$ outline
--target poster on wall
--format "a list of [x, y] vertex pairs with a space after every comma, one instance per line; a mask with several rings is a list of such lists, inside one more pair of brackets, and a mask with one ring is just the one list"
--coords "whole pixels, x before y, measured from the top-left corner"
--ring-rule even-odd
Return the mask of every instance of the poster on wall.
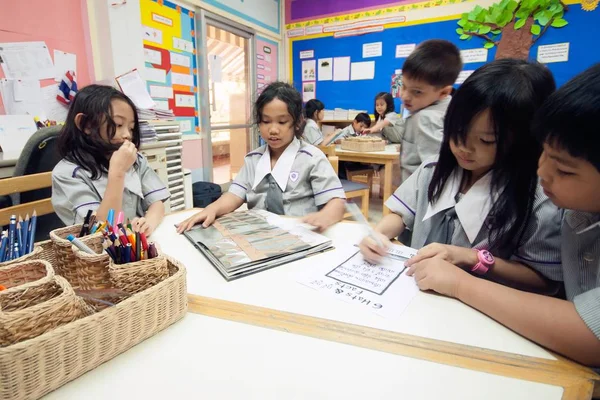
[[402, 71], [397, 69], [396, 73], [392, 74], [391, 79], [391, 85], [390, 92], [393, 98], [401, 98], [402, 78]]
[[306, 60], [302, 62], [302, 81], [314, 81], [316, 78], [316, 60], [312, 59], [314, 60]]
[[272, 82], [277, 81], [278, 77], [278, 45], [276, 43], [264, 38], [258, 37], [256, 39], [256, 54], [257, 52], [256, 74], [257, 90], [259, 94], [265, 86]]
[[168, 107], [174, 114], [182, 129], [182, 134], [191, 134], [199, 132], [199, 123], [196, 99], [198, 88], [197, 68], [195, 42], [195, 29], [194, 12], [165, 0], [140, 0], [141, 17], [143, 26], [142, 37], [144, 48], [145, 74], [148, 90], [154, 102], [162, 108]]
[[316, 82], [304, 82], [302, 86], [303, 103], [304, 102], [308, 102], [308, 101], [316, 98]]

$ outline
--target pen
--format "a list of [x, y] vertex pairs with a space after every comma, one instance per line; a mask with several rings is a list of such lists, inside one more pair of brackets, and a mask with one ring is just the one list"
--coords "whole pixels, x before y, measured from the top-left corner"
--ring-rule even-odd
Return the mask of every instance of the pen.
[[37, 221], [37, 214], [35, 210], [34, 210], [32, 214], [32, 217], [30, 221], [29, 228], [30, 232], [29, 233], [29, 239], [28, 248], [32, 251], [33, 251], [36, 231]]
[[346, 205], [346, 211], [352, 214], [352, 217], [358, 222], [363, 224], [368, 230], [369, 236], [376, 242], [379, 247], [385, 247], [384, 245], [370, 225], [366, 220], [364, 216], [358, 207], [355, 203], [347, 202]]
[[86, 245], [79, 240], [73, 235], [71, 234], [67, 236], [67, 240], [68, 240], [79, 249], [84, 252], [91, 254], [96, 254], [95, 252]]

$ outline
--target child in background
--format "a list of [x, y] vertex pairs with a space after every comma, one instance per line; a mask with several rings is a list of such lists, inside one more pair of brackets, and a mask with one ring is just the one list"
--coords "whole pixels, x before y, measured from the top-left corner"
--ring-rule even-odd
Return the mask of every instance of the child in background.
[[[403, 183], [417, 169], [425, 159], [438, 154], [443, 135], [442, 131], [444, 116], [451, 99], [452, 86], [455, 82], [462, 68], [462, 62], [458, 48], [450, 42], [443, 40], [429, 40], [420, 44], [407, 58], [402, 68], [402, 88], [401, 95], [403, 106], [410, 114], [405, 120], [395, 114], [388, 119], [380, 122], [368, 132], [378, 132], [383, 130], [383, 135], [393, 143], [401, 143], [400, 156], [401, 177]], [[387, 94], [390, 98], [386, 102], [386, 113], [393, 111], [393, 107], [389, 112], [391, 95]], [[384, 130], [389, 126], [394, 126], [395, 130]], [[378, 114], [381, 107], [375, 107]]]
[[332, 143], [338, 143], [342, 139], [348, 137], [352, 137], [359, 136], [365, 129], [369, 128], [371, 124], [371, 120], [370, 116], [366, 113], [358, 113], [354, 119], [351, 125], [349, 125], [343, 129], [328, 135], [323, 142], [323, 145], [326, 146]]
[[486, 314], [516, 332], [552, 350], [590, 367], [600, 367], [600, 254], [600, 143], [598, 123], [600, 119], [600, 63], [568, 82], [549, 98], [536, 115], [534, 129], [544, 143], [544, 151], [540, 157], [538, 173], [544, 191], [557, 206], [566, 209], [562, 225], [562, 264], [567, 301], [518, 291], [481, 279], [476, 279], [442, 258], [431, 258], [413, 264], [407, 273], [414, 276], [421, 290], [431, 290], [456, 298]]
[[[408, 264], [434, 257], [441, 257], [472, 272], [509, 285], [535, 291], [555, 293], [559, 286], [555, 281], [562, 281], [560, 265], [560, 213], [540, 188], [536, 174], [537, 161], [542, 149], [530, 131], [531, 120], [535, 112], [553, 91], [555, 84], [551, 72], [542, 65], [519, 60], [504, 59], [495, 61], [476, 70], [459, 88], [448, 109], [444, 124], [444, 139], [438, 159], [428, 159], [385, 203], [392, 213], [383, 218], [376, 228], [376, 233], [384, 244], [407, 229], [413, 231], [410, 246], [420, 250]], [[361, 244], [361, 250], [367, 259], [376, 260], [386, 252], [370, 238], [365, 238]]]
[[322, 121], [324, 117], [324, 104], [320, 101], [316, 99], [312, 99], [306, 103], [304, 112], [306, 121], [302, 138], [309, 143], [315, 146], [320, 145], [323, 141], [323, 135], [318, 123]]
[[332, 166], [321, 150], [301, 140], [302, 108], [302, 99], [300, 93], [290, 85], [282, 82], [275, 82], [265, 88], [255, 102], [255, 119], [262, 137], [268, 143], [246, 155], [244, 165], [232, 183], [228, 192], [203, 210], [179, 224], [177, 229], [179, 233], [191, 229], [196, 223], [203, 223], [204, 228], [210, 226], [217, 217], [232, 212], [247, 201], [249, 209], [259, 208], [281, 215], [296, 216], [304, 216], [303, 221], [318, 228], [322, 231], [343, 218], [345, 207], [345, 194], [341, 184]]
[[381, 132], [383, 138], [387, 139], [390, 143], [400, 143], [402, 139], [404, 121], [402, 119], [395, 111], [394, 100], [390, 93], [384, 92], [379, 92], [375, 98], [375, 109], [374, 111], [376, 124], [372, 127], [364, 130], [365, 134]]
[[59, 152], [63, 158], [52, 171], [52, 203], [56, 213], [66, 225], [81, 223], [89, 210], [96, 210], [96, 219], [105, 222], [109, 209], [123, 210], [126, 216], [133, 219], [132, 224], [134, 230], [150, 235], [160, 223], [164, 215], [164, 202], [170, 197], [169, 191], [154, 171], [149, 166], [145, 157], [138, 153], [140, 141], [139, 123], [135, 105], [128, 97], [112, 87], [99, 85], [89, 85], [78, 92], [70, 107], [65, 124], [58, 139]]

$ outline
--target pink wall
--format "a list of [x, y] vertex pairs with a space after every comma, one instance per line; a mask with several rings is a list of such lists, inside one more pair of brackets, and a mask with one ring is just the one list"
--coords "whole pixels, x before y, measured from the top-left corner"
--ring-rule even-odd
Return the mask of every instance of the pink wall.
[[[24, 1], [6, 0], [0, 0], [0, 43], [32, 41], [45, 41], [49, 48], [52, 58], [54, 49], [77, 54], [77, 83], [81, 87], [90, 83], [94, 75], [89, 29], [87, 14], [86, 0], [28, 0]], [[41, 80], [42, 87], [57, 83], [53, 79]], [[0, 98], [0, 115], [5, 112]], [[0, 78], [4, 78], [4, 73], [0, 67]]]

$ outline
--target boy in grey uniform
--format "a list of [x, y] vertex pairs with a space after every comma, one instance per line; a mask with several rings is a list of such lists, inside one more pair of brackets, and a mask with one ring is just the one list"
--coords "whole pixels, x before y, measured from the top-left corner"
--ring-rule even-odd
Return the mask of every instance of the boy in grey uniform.
[[541, 345], [591, 367], [600, 368], [600, 135], [597, 127], [600, 116], [600, 65], [595, 65], [567, 83], [551, 96], [537, 113], [535, 127], [540, 138], [544, 143], [544, 151], [540, 159], [538, 172], [544, 192], [556, 205], [565, 209], [562, 227], [562, 265], [567, 301], [523, 292], [475, 278], [444, 260], [433, 258], [415, 264], [410, 270], [422, 290], [432, 290], [456, 298], [488, 315], [509, 328]]
[[402, 67], [402, 86], [401, 97], [404, 108], [411, 113], [406, 119], [394, 114], [378, 122], [376, 126], [367, 132], [384, 132], [386, 139], [393, 143], [401, 143], [400, 158], [401, 177], [403, 182], [411, 175], [424, 160], [438, 154], [443, 136], [443, 120], [451, 98], [452, 86], [455, 82], [462, 68], [462, 63], [459, 50], [455, 45], [448, 41], [442, 40], [428, 40], [420, 44], [409, 56]]

